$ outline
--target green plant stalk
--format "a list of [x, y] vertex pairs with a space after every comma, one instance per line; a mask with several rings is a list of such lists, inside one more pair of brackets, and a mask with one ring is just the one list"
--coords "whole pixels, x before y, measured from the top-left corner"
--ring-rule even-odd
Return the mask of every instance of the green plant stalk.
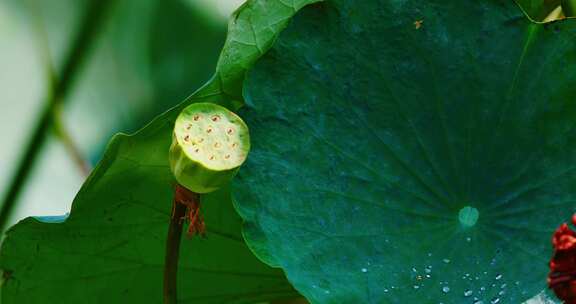
[[55, 132], [58, 137], [71, 158], [84, 177], [88, 177], [90, 173], [91, 169], [90, 165], [84, 158], [80, 149], [76, 144], [72, 136], [65, 127], [62, 114], [58, 106], [58, 109], [54, 109], [53, 115], [54, 125]]
[[42, 111], [35, 125], [16, 168], [16, 170], [10, 182], [2, 201], [0, 212], [0, 234], [4, 231], [7, 223], [16, 205], [28, 178], [36, 163], [39, 154], [46, 142], [49, 132], [54, 126], [54, 113], [56, 108], [59, 104], [64, 103], [76, 78], [83, 64], [101, 26], [112, 6], [115, 0], [92, 0], [87, 9], [80, 28], [72, 42], [59, 80], [55, 81], [51, 89]]
[[[57, 82], [56, 72], [52, 60], [47, 33], [37, 4], [34, 0], [27, 0], [23, 2], [27, 5], [27, 9], [31, 12], [31, 16], [35, 35], [36, 35], [35, 40], [38, 46], [39, 54], [45, 66], [46, 79], [48, 79], [48, 83], [51, 90], [56, 86]], [[57, 102], [53, 112], [53, 118], [55, 125], [55, 133], [77, 167], [84, 177], [88, 177], [92, 167], [89, 164], [84, 158], [78, 146], [76, 145], [70, 132], [66, 129], [63, 117], [62, 104]]]
[[561, 3], [562, 9], [566, 17], [572, 17], [576, 16], [576, 0], [562, 0]]
[[[177, 304], [177, 279], [179, 255], [183, 224], [187, 207], [175, 198], [173, 201], [173, 207], [169, 225], [168, 233], [166, 241], [166, 250], [164, 268], [164, 277], [163, 294], [164, 304]], [[195, 195], [192, 199], [199, 200], [199, 195]]]

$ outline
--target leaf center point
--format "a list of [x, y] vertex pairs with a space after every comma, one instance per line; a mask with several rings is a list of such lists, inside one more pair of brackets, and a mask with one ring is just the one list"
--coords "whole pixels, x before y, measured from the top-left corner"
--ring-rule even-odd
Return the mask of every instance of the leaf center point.
[[479, 217], [479, 211], [475, 208], [470, 206], [466, 206], [462, 208], [461, 208], [458, 215], [459, 222], [464, 226], [467, 227], [471, 227], [475, 225], [476, 224]]

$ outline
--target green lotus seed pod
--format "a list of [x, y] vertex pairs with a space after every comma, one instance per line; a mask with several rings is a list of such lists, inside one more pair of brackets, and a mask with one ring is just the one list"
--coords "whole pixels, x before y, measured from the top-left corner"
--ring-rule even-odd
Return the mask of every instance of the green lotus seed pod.
[[229, 182], [236, 173], [246, 158], [250, 148], [249, 129], [240, 117], [223, 107], [212, 103], [195, 103], [185, 108], [176, 119], [169, 159], [172, 170], [179, 184], [196, 193], [206, 193], [216, 190]]

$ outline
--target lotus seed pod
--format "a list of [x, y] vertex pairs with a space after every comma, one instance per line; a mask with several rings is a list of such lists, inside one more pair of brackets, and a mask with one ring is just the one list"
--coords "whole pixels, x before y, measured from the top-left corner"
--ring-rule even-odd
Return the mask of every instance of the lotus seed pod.
[[179, 184], [196, 193], [206, 193], [214, 191], [228, 183], [236, 173], [245, 160], [250, 148], [249, 132], [247, 126], [240, 117], [223, 107], [212, 103], [195, 103], [185, 108], [179, 115], [175, 123], [172, 143], [169, 156], [171, 168]]

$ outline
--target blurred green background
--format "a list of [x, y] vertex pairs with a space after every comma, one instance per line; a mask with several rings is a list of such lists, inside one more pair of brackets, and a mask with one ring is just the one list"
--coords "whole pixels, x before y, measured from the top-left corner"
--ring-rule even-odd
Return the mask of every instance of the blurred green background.
[[[95, 37], [67, 97], [60, 116], [60, 123], [82, 159], [91, 167], [98, 162], [107, 143], [113, 134], [120, 132], [130, 133], [139, 129], [154, 117], [180, 102], [210, 78], [225, 38], [228, 16], [244, 1], [238, 0], [113, 0], [108, 13], [97, 29]], [[50, 93], [50, 74], [57, 75], [67, 60], [68, 50], [83, 21], [90, 4], [89, 0], [0, 0], [0, 193], [5, 193], [37, 120]], [[9, 221], [10, 225], [27, 216], [63, 215], [69, 211], [72, 200], [86, 176], [70, 151], [52, 131], [21, 193], [18, 204]]]

